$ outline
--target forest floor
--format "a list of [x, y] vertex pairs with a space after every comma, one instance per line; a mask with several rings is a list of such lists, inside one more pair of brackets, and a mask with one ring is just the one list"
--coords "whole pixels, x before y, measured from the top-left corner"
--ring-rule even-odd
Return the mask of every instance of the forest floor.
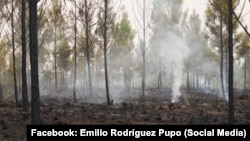
[[[185, 93], [184, 91], [179, 102], [171, 103], [167, 95], [162, 93], [154, 92], [157, 90], [147, 90], [146, 95], [146, 102], [142, 103], [141, 104], [139, 94], [133, 94], [132, 91], [129, 97], [125, 92], [122, 99], [115, 100], [113, 106], [107, 106], [105, 100], [105, 91], [100, 91], [95, 94], [94, 98], [90, 99], [79, 98], [76, 103], [72, 103], [72, 96], [68, 96], [62, 95], [58, 96], [41, 96], [41, 110], [40, 114], [43, 124], [49, 124], [56, 125], [54, 124], [69, 125], [74, 124], [81, 125], [98, 125], [102, 124], [108, 125], [113, 124], [124, 125], [146, 125], [150, 124], [183, 125], [191, 125], [195, 124], [202, 125], [207, 124], [211, 125], [216, 124], [227, 124], [228, 118], [228, 103], [214, 94], [203, 94], [198, 92], [194, 93]], [[21, 106], [17, 106], [12, 98], [6, 98], [0, 102], [0, 141], [26, 141], [26, 125], [31, 124], [31, 113], [24, 112]], [[235, 97], [235, 124], [250, 124], [250, 94], [237, 94]]]

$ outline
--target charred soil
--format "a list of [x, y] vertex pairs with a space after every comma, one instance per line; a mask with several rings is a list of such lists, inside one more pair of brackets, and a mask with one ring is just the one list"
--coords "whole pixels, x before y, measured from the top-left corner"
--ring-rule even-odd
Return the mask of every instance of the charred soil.
[[[169, 98], [166, 94], [158, 93], [153, 90], [148, 90], [146, 94], [146, 102], [142, 103], [139, 96], [135, 94], [126, 95], [121, 99], [114, 100], [113, 106], [106, 106], [105, 97], [97, 94], [91, 99], [80, 97], [76, 103], [72, 103], [72, 97], [63, 95], [51, 96], [52, 95], [41, 96], [40, 110], [40, 114], [43, 124], [50, 124], [54, 125], [56, 124], [69, 125], [73, 124], [82, 125], [98, 125], [103, 124], [108, 125], [112, 124], [127, 125], [146, 125], [150, 124], [177, 125], [192, 125], [194, 124], [199, 125], [208, 124], [212, 125], [217, 124], [227, 124], [228, 118], [228, 102], [213, 94], [191, 93], [183, 93], [179, 101], [174, 103], [169, 102]], [[31, 112], [23, 112], [21, 105], [17, 106], [12, 98], [4, 98], [0, 103], [0, 141], [26, 141], [26, 125], [31, 123]], [[250, 124], [250, 96], [247, 94], [240, 94], [235, 97], [235, 124]]]

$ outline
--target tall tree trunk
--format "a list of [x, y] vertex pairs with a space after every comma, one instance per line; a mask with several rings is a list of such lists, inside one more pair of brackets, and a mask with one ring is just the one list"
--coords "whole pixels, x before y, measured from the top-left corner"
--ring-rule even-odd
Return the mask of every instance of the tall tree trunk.
[[222, 96], [225, 96], [224, 85], [223, 69], [223, 55], [224, 57], [223, 50], [223, 24], [222, 13], [220, 13], [220, 74], [221, 84], [221, 88]]
[[64, 83], [63, 80], [64, 82], [63, 78], [64, 80], [63, 75], [63, 70], [62, 68], [60, 72], [61, 80], [61, 91], [63, 88]]
[[75, 31], [74, 35], [75, 33], [74, 38], [74, 78], [73, 82], [74, 80], [73, 85], [73, 98], [74, 104], [77, 100], [76, 99], [76, 65], [77, 67], [76, 59], [77, 57], [76, 54], [77, 56], [76, 51], [76, 47], [77, 33], [77, 24], [76, 9], [76, 0], [74, 1], [75, 3], [75, 10], [74, 17], [75, 15], [74, 19], [75, 17], [74, 33]]
[[90, 64], [90, 53], [89, 38], [89, 23], [88, 19], [89, 19], [88, 11], [87, 0], [85, 0], [85, 18], [86, 34], [86, 47], [87, 51], [86, 53], [87, 59], [88, 75], [88, 87], [89, 97], [91, 98], [93, 96], [92, 83], [91, 71]]
[[158, 81], [158, 92], [162, 92], [162, 68], [161, 63], [162, 65], [161, 59], [160, 57], [159, 61], [160, 63], [159, 68]]
[[105, 9], [103, 10], [105, 10], [104, 13], [105, 11], [104, 15], [105, 13], [104, 17], [105, 15], [104, 20], [104, 36], [103, 34], [104, 40], [104, 59], [105, 75], [105, 79], [106, 89], [107, 105], [111, 105], [111, 103], [109, 95], [109, 88], [108, 77], [107, 58], [107, 22], [108, 6], [108, 1], [106, 0], [104, 0]]
[[145, 0], [143, 0], [143, 39], [142, 54], [143, 60], [142, 75], [142, 100], [141, 98], [142, 102], [145, 102], [145, 64], [146, 62], [145, 57], [146, 41], [146, 14], [145, 16], [146, 12]]
[[244, 66], [244, 93], [246, 93], [246, 77], [247, 73], [246, 75], [247, 63], [247, 55], [245, 53], [244, 58], [245, 59]]
[[57, 28], [56, 21], [54, 21], [54, 26], [55, 30], [54, 33], [55, 31], [54, 35], [54, 39], [55, 37], [54, 42], [54, 47], [55, 45], [54, 54], [54, 70], [55, 84], [55, 92], [57, 92], [57, 86], [58, 88], [57, 84], [58, 86], [57, 81], [57, 37], [56, 32], [57, 34]]
[[199, 84], [199, 71], [200, 70], [196, 69], [196, 85], [197, 87], [195, 88], [199, 89], [200, 85]]
[[189, 69], [189, 65], [187, 68], [187, 90], [189, 94], [190, 92], [190, 79], [189, 74], [190, 70]]
[[[42, 94], [45, 95], [45, 79], [42, 79]], [[41, 73], [44, 74], [45, 74], [43, 65], [41, 68]]]
[[161, 92], [162, 90], [162, 75], [161, 68], [158, 76], [158, 92]]
[[28, 110], [28, 96], [27, 85], [27, 81], [26, 64], [26, 21], [25, 23], [26, 15], [26, 0], [22, 0], [22, 14], [21, 12], [22, 16], [21, 18], [22, 22], [22, 96], [23, 110], [26, 111]]
[[39, 124], [41, 123], [40, 118], [40, 96], [39, 87], [38, 60], [38, 36], [37, 29], [38, 31], [37, 20], [37, 0], [29, 0], [29, 11], [30, 19], [29, 23], [30, 43], [29, 45], [30, 49], [30, 53], [31, 71], [31, 90], [32, 96], [31, 101], [32, 99], [31, 114], [31, 123], [34, 124]]
[[88, 79], [86, 67], [87, 63], [86, 60], [83, 59], [83, 79], [82, 83], [83, 97], [86, 91], [87, 86], [88, 88], [87, 84], [88, 86], [87, 79]]
[[12, 52], [13, 66], [13, 70], [14, 86], [14, 91], [16, 103], [16, 107], [18, 103], [18, 99], [17, 84], [16, 71], [16, 67], [15, 52], [15, 44], [14, 29], [14, 0], [12, 0], [11, 6], [12, 8], [11, 17], [11, 21], [12, 37]]
[[0, 102], [3, 98], [3, 91], [1, 81], [0, 84]]
[[[226, 82], [230, 81], [228, 80], [229, 78], [228, 77], [229, 73], [228, 75], [229, 71], [228, 73], [229, 65], [229, 54], [228, 50], [229, 49], [225, 50], [224, 54], [225, 52], [225, 65], [224, 69], [225, 73], [224, 71], [225, 74], [223, 75], [224, 77], [224, 81]], [[229, 93], [228, 92], [228, 83], [224, 83], [224, 89], [225, 93]], [[225, 91], [226, 89], [227, 91]]]
[[127, 88], [127, 77], [124, 71], [123, 70], [124, 75], [123, 73], [124, 83], [124, 90], [128, 89]]
[[234, 100], [233, 77], [233, 61], [234, 63], [233, 54], [233, 22], [232, 18], [233, 12], [233, 7], [232, 0], [228, 0], [228, 14], [229, 12], [228, 19], [228, 37], [228, 46], [229, 60], [229, 64], [228, 79], [228, 83], [229, 101], [229, 124], [234, 124]]

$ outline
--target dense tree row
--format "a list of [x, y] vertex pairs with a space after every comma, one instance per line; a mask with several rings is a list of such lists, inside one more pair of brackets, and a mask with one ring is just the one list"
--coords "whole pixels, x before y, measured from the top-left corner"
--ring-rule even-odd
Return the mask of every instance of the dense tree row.
[[[181, 94], [180, 89], [185, 87], [188, 92], [195, 91], [203, 91], [209, 93], [217, 88], [221, 97], [233, 104], [233, 88], [240, 88], [246, 91], [250, 84], [248, 80], [250, 70], [248, 64], [250, 43], [247, 27], [242, 24], [242, 13], [234, 12], [243, 4], [237, 0], [219, 1], [213, 0], [209, 1], [207, 6], [205, 27], [203, 30], [199, 14], [194, 11], [190, 13], [183, 8], [183, 0], [153, 0], [152, 3], [144, 1], [133, 2], [134, 12], [135, 20], [139, 28], [134, 28], [124, 7], [120, 1], [109, 0], [97, 1], [99, 0], [69, 1], [56, 0], [50, 1], [38, 0], [2, 0], [0, 4], [1, 11], [0, 16], [0, 28], [1, 32], [0, 45], [0, 94], [0, 99], [10, 96], [14, 96], [17, 105], [21, 104], [26, 112], [29, 108], [28, 102], [31, 101], [32, 109], [32, 123], [40, 124], [39, 109], [40, 95], [56, 95], [68, 90], [73, 90], [72, 95], [74, 103], [80, 97], [92, 99], [95, 95], [95, 88], [102, 88], [106, 89], [107, 104], [112, 105], [112, 93], [118, 89], [123, 89], [130, 93], [130, 88], [141, 88], [141, 101], [145, 102], [145, 88], [157, 88], [159, 92], [166, 92], [172, 94], [172, 100], [176, 101]], [[238, 31], [240, 27], [244, 29], [243, 33]], [[243, 84], [244, 88], [234, 84]], [[229, 114], [234, 115], [231, 109]], [[233, 122], [232, 116], [229, 122]], [[229, 105], [232, 110], [233, 105]]]

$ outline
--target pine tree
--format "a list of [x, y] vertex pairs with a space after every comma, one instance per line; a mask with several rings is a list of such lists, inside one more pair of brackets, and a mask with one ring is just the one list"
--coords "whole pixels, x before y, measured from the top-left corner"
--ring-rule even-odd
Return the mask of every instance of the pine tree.
[[31, 71], [31, 85], [32, 83], [31, 90], [32, 95], [31, 100], [32, 101], [31, 108], [31, 123], [34, 124], [41, 124], [40, 113], [40, 98], [39, 83], [38, 64], [38, 44], [37, 19], [37, 0], [29, 0], [29, 13], [30, 17], [29, 24], [29, 31], [30, 45], [29, 43], [30, 53]]

